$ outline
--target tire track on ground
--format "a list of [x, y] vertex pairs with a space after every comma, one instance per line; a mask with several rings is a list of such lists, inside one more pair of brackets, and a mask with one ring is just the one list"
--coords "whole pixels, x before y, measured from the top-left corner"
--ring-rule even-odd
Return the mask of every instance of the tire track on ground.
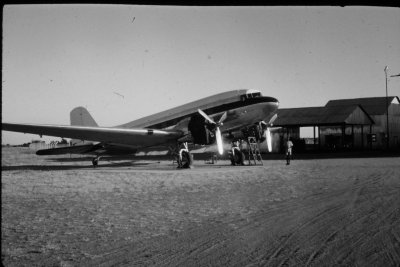
[[312, 262], [314, 259], [318, 257], [318, 254], [322, 253], [322, 250], [326, 247], [328, 243], [334, 240], [339, 231], [340, 230], [335, 230], [337, 231], [332, 232], [324, 241], [322, 245], [310, 255], [306, 263], [305, 262], [305, 266], [309, 266]]
[[285, 248], [290, 241], [299, 233], [304, 229], [312, 225], [316, 222], [322, 218], [325, 218], [327, 215], [332, 214], [336, 211], [340, 210], [340, 206], [335, 206], [328, 209], [326, 209], [322, 211], [318, 214], [310, 219], [309, 219], [304, 222], [299, 226], [294, 228], [288, 236], [288, 237], [281, 241], [279, 245], [273, 252], [266, 260], [262, 260], [262, 258], [266, 256], [265, 255], [261, 255], [258, 259], [255, 260], [260, 261], [262, 261], [260, 263], [264, 265], [270, 266], [272, 261], [279, 256], [279, 255]]
[[[320, 233], [330, 226], [333, 222], [332, 218], [338, 219], [337, 214], [343, 209], [343, 213], [340, 217], [346, 218], [347, 214], [354, 209], [355, 204], [360, 196], [364, 187], [370, 183], [370, 181], [361, 182], [356, 178], [349, 193], [343, 190], [322, 196], [315, 201], [327, 200], [348, 194], [348, 197], [341, 199], [345, 202], [348, 198], [352, 198], [348, 205], [343, 206], [340, 202], [335, 207], [324, 211], [315, 216], [297, 228], [296, 227], [287, 238], [279, 246], [267, 260], [265, 265], [271, 265], [272, 261], [279, 256], [279, 255], [285, 248], [290, 241], [292, 241], [299, 232], [316, 223], [321, 224], [317, 227], [312, 227], [312, 233], [308, 233], [308, 236], [315, 236], [315, 234]], [[345, 225], [339, 229], [334, 230], [325, 240], [323, 240], [321, 245], [312, 252], [305, 263], [308, 267], [322, 252], [326, 248], [328, 243], [334, 241], [338, 233], [344, 229], [347, 226]], [[286, 255], [287, 257], [281, 261], [279, 265], [285, 264], [289, 259], [298, 249], [297, 249]], [[351, 224], [363, 219], [368, 215], [353, 219]], [[310, 208], [308, 206], [304, 209]]]

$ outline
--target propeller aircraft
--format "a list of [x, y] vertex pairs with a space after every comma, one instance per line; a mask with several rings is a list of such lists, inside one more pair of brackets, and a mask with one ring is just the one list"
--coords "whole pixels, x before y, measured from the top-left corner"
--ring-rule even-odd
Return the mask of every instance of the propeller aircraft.
[[70, 112], [71, 125], [24, 124], [10, 123], [2, 123], [2, 130], [42, 135], [55, 136], [65, 138], [72, 138], [73, 145], [68, 147], [54, 148], [38, 150], [36, 155], [83, 154], [91, 154], [95, 155], [92, 161], [93, 166], [97, 166], [100, 158], [104, 156], [127, 155], [133, 154], [143, 149], [150, 149], [158, 147], [162, 147], [177, 151], [182, 144], [186, 145], [181, 157], [180, 166], [188, 167], [192, 165], [191, 153], [187, 148], [187, 144], [210, 146], [216, 144], [219, 155], [224, 154], [223, 139], [243, 139], [254, 135], [259, 142], [266, 140], [268, 149], [271, 153], [272, 147], [270, 128], [277, 117], [276, 111], [279, 105], [278, 100], [272, 97], [264, 96], [257, 90], [240, 89], [221, 93], [161, 112], [115, 127], [100, 127], [86, 109], [82, 107], [75, 108]]

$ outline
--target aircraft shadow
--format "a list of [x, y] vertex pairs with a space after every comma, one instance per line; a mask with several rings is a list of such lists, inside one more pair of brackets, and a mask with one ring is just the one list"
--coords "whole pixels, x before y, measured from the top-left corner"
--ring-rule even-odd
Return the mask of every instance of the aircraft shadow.
[[54, 166], [48, 165], [17, 165], [15, 166], [2, 166], [2, 171], [24, 171], [29, 170], [46, 171], [59, 170], [57, 171], [76, 169], [81, 169], [94, 168], [91, 166], [86, 166], [66, 165], [52, 165]]
[[[85, 157], [57, 157], [47, 158], [48, 161], [59, 162], [77, 162], [86, 161], [91, 162], [94, 157], [92, 156], [89, 156]], [[109, 161], [109, 162], [116, 161], [120, 161], [122, 160], [127, 161], [125, 160], [133, 161], [142, 159], [137, 157], [121, 156], [115, 156], [111, 157], [101, 157], [101, 158], [100, 162]]]
[[24, 165], [6, 166], [2, 166], [2, 171], [24, 171], [28, 170], [47, 171], [61, 171], [66, 170], [83, 169], [99, 169], [109, 167], [109, 168], [120, 167], [131, 167], [146, 166], [152, 163], [141, 163], [127, 162], [109, 163], [101, 164], [99, 165], [95, 168], [88, 161], [88, 165], [81, 166], [79, 165]]
[[49, 161], [56, 162], [79, 162], [83, 161], [92, 162], [90, 161], [94, 158], [92, 157], [86, 157], [76, 158], [64, 157], [62, 158], [50, 158], [46, 159]]

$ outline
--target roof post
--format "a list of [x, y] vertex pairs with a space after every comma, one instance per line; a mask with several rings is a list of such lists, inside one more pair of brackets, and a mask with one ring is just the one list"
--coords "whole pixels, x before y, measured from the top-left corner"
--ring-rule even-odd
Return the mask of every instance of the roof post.
[[385, 70], [384, 68], [385, 73], [386, 89], [386, 122], [386, 129], [387, 133], [386, 134], [386, 138], [387, 150], [389, 150], [389, 113], [388, 96], [388, 91], [387, 82], [388, 84], [387, 76], [388, 66], [385, 66]]
[[341, 128], [342, 134], [342, 149], [346, 148], [345, 147], [345, 126], [346, 128], [345, 123], [343, 123]]
[[364, 126], [362, 123], [361, 128], [361, 149], [364, 150], [364, 135], [363, 130]]

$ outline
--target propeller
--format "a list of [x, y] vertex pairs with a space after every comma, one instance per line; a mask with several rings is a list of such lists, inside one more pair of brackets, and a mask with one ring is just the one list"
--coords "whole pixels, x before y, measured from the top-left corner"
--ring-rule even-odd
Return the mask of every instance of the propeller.
[[268, 151], [271, 152], [272, 152], [272, 139], [269, 127], [265, 130], [265, 135], [267, 146]]
[[276, 119], [277, 118], [277, 114], [273, 115], [275, 116], [272, 116], [268, 123], [263, 122], [265, 121], [260, 122], [266, 127], [265, 133], [265, 137], [267, 145], [268, 151], [271, 152], [272, 150], [272, 137], [270, 132], [270, 128], [273, 124], [273, 123]]
[[223, 153], [223, 145], [221, 132], [219, 128], [219, 127], [223, 125], [223, 121], [225, 120], [227, 116], [227, 112], [224, 112], [220, 119], [216, 122], [212, 119], [205, 113], [200, 109], [198, 109], [198, 112], [208, 121], [212, 124], [215, 125], [215, 132], [217, 145], [219, 154], [222, 155]]
[[276, 114], [274, 114], [274, 117], [273, 115], [268, 123], [269, 126], [272, 126], [274, 121], [277, 119], [278, 115]]

